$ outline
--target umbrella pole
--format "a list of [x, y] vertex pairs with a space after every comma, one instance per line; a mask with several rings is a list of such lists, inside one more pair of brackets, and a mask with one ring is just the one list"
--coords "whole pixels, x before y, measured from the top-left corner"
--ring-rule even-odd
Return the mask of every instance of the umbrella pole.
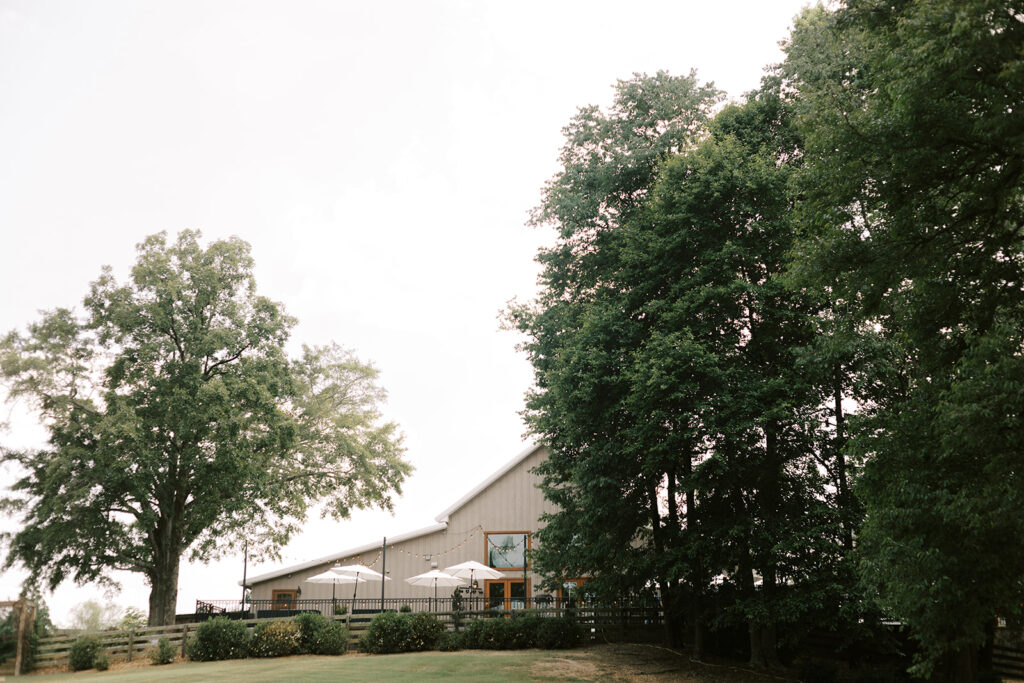
[[353, 591], [352, 606], [350, 610], [350, 618], [353, 612], [354, 614], [355, 607], [356, 591], [357, 591], [359, 576], [358, 571], [355, 576], [354, 589]]

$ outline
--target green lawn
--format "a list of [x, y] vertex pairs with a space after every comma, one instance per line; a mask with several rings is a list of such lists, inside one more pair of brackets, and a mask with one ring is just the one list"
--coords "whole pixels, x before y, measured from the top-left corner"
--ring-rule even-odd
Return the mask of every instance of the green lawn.
[[530, 675], [532, 665], [548, 662], [555, 664], [561, 653], [537, 650], [486, 653], [477, 651], [449, 653], [428, 652], [380, 656], [298, 657], [271, 659], [253, 659], [199, 663], [181, 663], [163, 666], [151, 666], [116, 672], [101, 672], [93, 671], [70, 674], [42, 675], [21, 679], [26, 681], [89, 680], [98, 679], [119, 683], [160, 683], [168, 681], [335, 681], [342, 679], [360, 681], [443, 680], [503, 681], [514, 680], [580, 680], [572, 678], [555, 678]]

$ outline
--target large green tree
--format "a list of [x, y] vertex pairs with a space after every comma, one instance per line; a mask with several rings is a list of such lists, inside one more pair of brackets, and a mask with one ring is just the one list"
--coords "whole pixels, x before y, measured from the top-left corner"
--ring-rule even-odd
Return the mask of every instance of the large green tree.
[[[560, 241], [541, 255], [546, 288], [534, 306], [513, 310], [535, 370], [537, 388], [528, 398], [527, 422], [553, 451], [542, 469], [547, 496], [561, 507], [542, 531], [537, 563], [554, 576], [590, 575], [593, 589], [615, 595], [656, 583], [673, 640], [680, 640], [684, 616], [694, 627], [696, 654], [700, 655], [712, 578], [725, 573], [738, 596], [727, 611], [750, 625], [751, 661], [761, 665], [774, 662], [774, 626], [806, 615], [805, 605], [821, 605], [841, 545], [834, 505], [819, 474], [814, 423], [822, 394], [797, 368], [797, 351], [811, 342], [813, 304], [779, 280], [793, 236], [787, 183], [800, 152], [788, 111], [773, 81], [742, 106], [730, 106], [681, 145], [624, 157], [598, 152], [624, 146], [618, 139], [599, 141], [579, 133], [601, 127], [570, 125], [563, 171], [547, 188], [541, 215], [559, 216]], [[692, 108], [700, 102], [677, 100], [678, 84], [663, 76], [618, 92], [641, 92], [657, 101]], [[634, 156], [648, 161], [646, 183], [627, 172], [621, 185], [631, 188], [598, 202], [591, 193], [612, 189]], [[629, 117], [651, 108], [634, 106], [617, 101], [616, 126], [627, 131], [644, 130]], [[684, 112], [671, 115], [669, 121], [697, 118]], [[814, 601], [806, 599], [816, 581]]]
[[22, 332], [10, 332], [0, 344], [0, 369], [8, 385], [8, 400], [24, 399], [37, 410], [49, 432], [48, 446], [39, 450], [1, 452], [3, 461], [14, 463], [22, 473], [2, 503], [21, 516], [23, 527], [11, 537], [5, 567], [20, 563], [54, 587], [68, 577], [77, 581], [109, 581], [110, 569], [142, 573], [151, 587], [149, 624], [174, 623], [179, 564], [184, 555], [204, 561], [246, 539], [271, 552], [289, 539], [314, 505], [323, 502], [325, 513], [344, 518], [353, 507], [389, 506], [409, 470], [395, 425], [381, 420], [377, 407], [385, 394], [375, 383], [377, 372], [337, 346], [305, 347], [298, 358], [288, 358], [284, 347], [294, 322], [277, 303], [257, 294], [249, 246], [237, 237], [201, 246], [198, 233], [185, 231], [170, 245], [163, 233], [148, 238], [138, 246], [138, 260], [127, 283], [118, 283], [108, 268], [92, 285], [80, 314], [64, 308], [49, 312]]
[[797, 364], [798, 355], [812, 340], [817, 301], [790, 288], [782, 277], [794, 233], [788, 184], [799, 159], [799, 142], [777, 81], [769, 79], [742, 104], [728, 106], [710, 123], [710, 137], [692, 152], [679, 155], [666, 164], [647, 218], [632, 229], [637, 278], [634, 293], [644, 301], [642, 312], [652, 332], [639, 353], [637, 397], [645, 406], [641, 412], [651, 434], [644, 447], [671, 443], [686, 492], [680, 549], [703, 566], [703, 572], [692, 571], [692, 600], [701, 601], [711, 575], [723, 574], [737, 597], [720, 616], [739, 617], [748, 624], [751, 662], [759, 666], [777, 664], [775, 641], [776, 627], [796, 622], [837, 599], [835, 566], [841, 557], [835, 500], [831, 500], [819, 469], [820, 445], [816, 437], [823, 391]]
[[[634, 542], [638, 531], [658, 521], [664, 471], [631, 443], [627, 432], [635, 423], [628, 405], [630, 350], [639, 344], [644, 327], [621, 313], [621, 293], [614, 285], [621, 252], [622, 225], [643, 209], [662, 163], [673, 154], [693, 147], [705, 132], [707, 119], [720, 94], [711, 84], [701, 84], [693, 73], [679, 78], [662, 72], [653, 76], [639, 75], [616, 84], [614, 101], [607, 112], [595, 106], [583, 107], [564, 130], [566, 141], [560, 156], [562, 170], [545, 186], [542, 202], [534, 214], [534, 224], [554, 227], [558, 233], [556, 245], [539, 253], [544, 289], [536, 304], [511, 310], [512, 322], [532, 338], [526, 347], [536, 370], [537, 390], [528, 399], [527, 415], [532, 430], [552, 447], [552, 455], [543, 467], [547, 494], [563, 510], [542, 532], [538, 563], [555, 576], [594, 576], [592, 588], [613, 594], [639, 589], [653, 577], [666, 600], [674, 641], [681, 637], [676, 596], [677, 580], [650, 564], [651, 553], [637, 552]], [[649, 542], [662, 544], [660, 530]]]
[[866, 524], [859, 539], [864, 576], [888, 611], [908, 624], [923, 648], [918, 670], [926, 672], [944, 661], [954, 680], [972, 681], [978, 669], [975, 654], [995, 613], [1016, 611], [1022, 598], [1024, 548], [1013, 540], [1024, 535], [1019, 509], [1024, 499], [1021, 472], [1024, 414], [1021, 355], [1024, 348], [1024, 3], [1001, 0], [851, 0], [834, 13], [814, 9], [800, 19], [788, 49], [786, 69], [806, 140], [801, 219], [806, 235], [794, 267], [807, 282], [830, 288], [848, 327], [869, 338], [889, 361], [870, 368], [866, 385], [876, 385], [853, 426], [851, 450], [865, 458], [865, 473], [858, 492], [866, 507]]

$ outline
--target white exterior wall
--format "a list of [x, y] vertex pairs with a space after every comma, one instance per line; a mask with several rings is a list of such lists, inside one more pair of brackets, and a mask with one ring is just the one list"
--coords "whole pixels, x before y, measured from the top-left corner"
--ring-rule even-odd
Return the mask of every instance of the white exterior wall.
[[[485, 532], [537, 532], [541, 513], [554, 511], [554, 506], [544, 498], [537, 486], [541, 478], [529, 471], [547, 457], [547, 450], [539, 446], [508, 471], [448, 515], [447, 528], [395, 543], [388, 542], [385, 572], [391, 579], [385, 586], [385, 598], [427, 598], [433, 596], [433, 588], [409, 586], [403, 579], [437, 568], [441, 570], [467, 560], [475, 560], [487, 565]], [[301, 589], [301, 599], [331, 599], [331, 585], [308, 583], [307, 579], [338, 563], [343, 565], [361, 563], [381, 572], [383, 558], [379, 546], [355, 555], [333, 556], [314, 566], [299, 568], [292, 572], [273, 572], [281, 575], [268, 578], [254, 577], [249, 581], [253, 599], [270, 600], [274, 589]], [[357, 598], [380, 598], [380, 583], [370, 582], [358, 585]], [[352, 585], [338, 585], [335, 592], [338, 598], [352, 598]], [[540, 577], [528, 571], [533, 596], [537, 594], [536, 586]], [[522, 578], [521, 570], [502, 570], [510, 578]], [[439, 588], [438, 595], [450, 596], [451, 589]]]
[[[429, 562], [415, 556], [433, 552], [444, 543], [445, 533], [441, 530], [388, 546], [385, 571], [392, 580], [385, 583], [385, 598], [430, 597], [434, 592], [410, 586], [402, 580], [430, 569]], [[330, 599], [332, 595], [332, 584], [309, 583], [308, 578], [328, 570], [333, 565], [363, 564], [379, 572], [384, 564], [380, 546], [371, 550], [355, 555], [345, 556], [261, 582], [250, 581], [252, 600], [270, 600], [274, 589], [301, 589], [300, 599]], [[380, 583], [371, 581], [359, 584], [356, 590], [356, 598], [379, 598], [381, 593]], [[353, 587], [350, 583], [335, 586], [335, 594], [338, 599], [352, 598]]]

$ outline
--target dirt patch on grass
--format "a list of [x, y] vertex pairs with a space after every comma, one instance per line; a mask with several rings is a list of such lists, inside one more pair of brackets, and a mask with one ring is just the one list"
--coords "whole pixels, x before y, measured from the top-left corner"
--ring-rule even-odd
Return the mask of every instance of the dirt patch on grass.
[[785, 676], [762, 673], [725, 663], [691, 661], [686, 653], [656, 646], [639, 644], [610, 644], [594, 646], [567, 652], [534, 664], [530, 669], [531, 676], [548, 679], [573, 679], [587, 681], [679, 681], [687, 683], [777, 683], [796, 680]]
[[[116, 671], [133, 670], [154, 665], [149, 657], [147, 652], [135, 656], [131, 662], [126, 659], [111, 659], [108, 671], [112, 672]], [[74, 673], [68, 664], [64, 664], [57, 666], [41, 667], [35, 669], [30, 673], [41, 675], [53, 674]], [[185, 661], [179, 657], [175, 659], [174, 663]]]

